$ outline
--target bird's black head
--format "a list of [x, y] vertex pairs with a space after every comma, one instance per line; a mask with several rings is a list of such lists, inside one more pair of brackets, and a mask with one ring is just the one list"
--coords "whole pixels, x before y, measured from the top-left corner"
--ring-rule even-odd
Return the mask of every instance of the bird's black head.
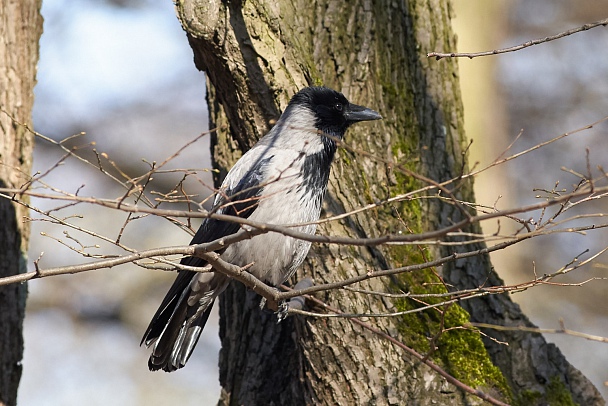
[[380, 114], [368, 108], [350, 103], [342, 93], [323, 87], [307, 87], [297, 93], [290, 101], [289, 106], [299, 106], [307, 108], [314, 113], [316, 128], [326, 134], [342, 138], [347, 128], [352, 124], [360, 121], [377, 120], [382, 118]]

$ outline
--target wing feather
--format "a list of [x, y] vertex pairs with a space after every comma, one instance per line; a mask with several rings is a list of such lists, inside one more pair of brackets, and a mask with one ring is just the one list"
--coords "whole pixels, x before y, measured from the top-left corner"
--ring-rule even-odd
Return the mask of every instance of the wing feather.
[[[197, 277], [202, 274], [197, 272], [181, 270], [154, 315], [142, 339], [146, 346], [155, 345], [149, 361], [150, 370], [162, 369], [170, 371], [183, 367], [197, 342], [210, 313], [215, 298], [227, 286], [228, 278], [220, 274], [214, 274], [203, 288], [197, 286], [196, 298], [201, 297], [190, 305], [188, 299], [193, 293], [191, 287]], [[214, 201], [213, 212], [247, 218], [254, 212], [264, 187], [266, 169], [275, 156], [263, 154], [253, 161], [247, 171], [243, 170], [250, 157], [243, 156], [227, 176]], [[240, 227], [238, 223], [206, 218], [191, 241], [191, 245], [209, 242], [236, 233]], [[208, 264], [198, 257], [185, 257], [179, 262], [184, 265], [201, 267]], [[239, 178], [240, 173], [245, 174]]]

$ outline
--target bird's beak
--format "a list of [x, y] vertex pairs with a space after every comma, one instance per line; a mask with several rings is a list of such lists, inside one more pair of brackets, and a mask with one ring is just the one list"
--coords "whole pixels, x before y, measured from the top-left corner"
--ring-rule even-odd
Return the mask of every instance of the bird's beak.
[[373, 120], [377, 120], [382, 119], [382, 116], [377, 112], [368, 108], [350, 103], [344, 115], [346, 119], [350, 122], [368, 121]]

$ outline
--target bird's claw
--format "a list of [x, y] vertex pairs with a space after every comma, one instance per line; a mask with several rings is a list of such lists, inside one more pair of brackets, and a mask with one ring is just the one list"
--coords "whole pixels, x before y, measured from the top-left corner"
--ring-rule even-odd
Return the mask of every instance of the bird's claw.
[[[303, 310], [305, 307], [305, 296], [297, 296], [292, 298], [287, 302], [283, 302], [279, 304], [278, 309], [276, 313], [278, 318], [278, 323], [285, 319], [289, 314], [289, 310], [292, 309]], [[300, 281], [294, 286], [294, 290], [305, 289], [314, 285], [314, 281], [310, 278], [305, 278]]]
[[276, 313], [277, 317], [277, 324], [287, 318], [290, 306], [288, 302], [281, 302], [278, 307], [278, 309]]

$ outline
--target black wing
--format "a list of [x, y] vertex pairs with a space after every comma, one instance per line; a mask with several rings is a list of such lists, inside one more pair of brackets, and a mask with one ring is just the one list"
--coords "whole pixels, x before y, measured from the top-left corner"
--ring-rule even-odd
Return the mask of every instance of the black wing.
[[[142, 339], [142, 343], [149, 345], [164, 334], [169, 336], [162, 338], [168, 347], [166, 351], [158, 351], [166, 354], [170, 353], [175, 341], [188, 318], [198, 310], [188, 307], [189, 285], [196, 272], [183, 270], [178, 272], [178, 275], [152, 319]], [[239, 182], [232, 188], [217, 197], [212, 212], [248, 218], [256, 208], [264, 186], [266, 167], [275, 156], [270, 156], [263, 159], [259, 159]], [[238, 223], [208, 218], [203, 221], [192, 240], [191, 245], [209, 242], [237, 232], [240, 227]], [[198, 326], [196, 336], [190, 340], [190, 351], [193, 349], [211, 310], [212, 302], [197, 319], [192, 322], [191, 326]], [[179, 262], [184, 265], [201, 267], [206, 265], [205, 261], [196, 257], [185, 257]], [[149, 364], [151, 369], [160, 369], [163, 365]]]
[[[224, 194], [219, 195], [211, 212], [212, 213], [224, 214], [244, 218], [248, 218], [256, 208], [264, 186], [265, 174], [266, 167], [274, 157], [274, 155], [258, 161], [254, 167], [241, 180], [233, 189], [228, 189]], [[213, 241], [226, 236], [236, 233], [240, 227], [239, 223], [219, 220], [212, 218], [207, 218], [202, 224], [193, 238], [190, 245], [200, 244]], [[204, 266], [205, 264], [202, 259], [194, 257], [187, 257], [181, 260], [181, 264], [192, 266]]]

